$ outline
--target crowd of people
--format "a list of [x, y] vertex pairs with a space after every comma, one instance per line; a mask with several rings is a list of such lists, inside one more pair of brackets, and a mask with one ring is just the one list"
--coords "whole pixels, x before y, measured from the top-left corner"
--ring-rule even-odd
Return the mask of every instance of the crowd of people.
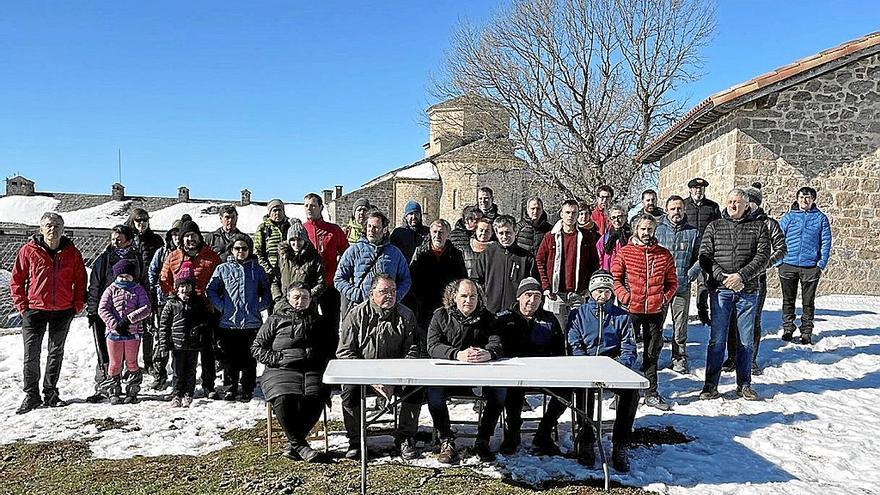
[[[491, 188], [479, 188], [476, 205], [465, 207], [453, 226], [443, 218], [423, 225], [421, 204], [407, 202], [400, 227], [390, 228], [388, 217], [365, 198], [356, 201], [345, 229], [324, 219], [322, 198], [313, 192], [304, 197], [305, 222], [287, 217], [282, 200], [270, 200], [266, 217], [252, 237], [237, 229], [238, 213], [230, 204], [219, 211], [221, 227], [205, 236], [188, 215], [174, 223], [163, 239], [150, 229], [148, 211], [134, 207], [127, 222], [112, 229], [108, 246], [95, 260], [88, 281], [82, 255], [64, 232], [63, 217], [51, 211], [41, 217], [38, 233], [18, 251], [9, 289], [22, 318], [24, 400], [17, 412], [22, 415], [36, 408], [65, 406], [57, 387], [67, 333], [73, 317], [85, 307], [96, 348], [95, 393], [88, 402], [137, 403], [145, 372], [152, 376], [152, 389], [166, 391], [172, 407], [190, 407], [196, 390], [197, 367], [201, 366], [201, 389], [208, 399], [250, 402], [257, 385], [257, 362], [265, 366], [258, 384], [288, 437], [287, 457], [311, 462], [323, 459], [305, 440], [332, 392], [321, 378], [330, 359], [428, 358], [476, 363], [512, 357], [583, 355], [605, 355], [643, 373], [649, 384], [642, 400], [638, 391], [617, 389], [611, 465], [622, 472], [630, 469], [626, 450], [638, 406], [672, 409], [658, 389], [658, 367], [667, 313], [672, 319], [672, 370], [689, 374], [688, 323], [692, 285], [697, 284], [697, 314], [710, 331], [701, 400], [716, 399], [721, 372], [736, 371], [737, 395], [746, 400], [760, 400], [750, 381], [762, 371], [757, 360], [768, 268], [777, 266], [783, 295], [783, 340], [795, 340], [795, 301], [799, 284], [804, 302], [797, 342], [811, 344], [816, 287], [830, 255], [831, 233], [828, 219], [816, 206], [816, 190], [801, 187], [790, 209], [777, 222], [762, 209], [761, 184], [730, 190], [723, 207], [705, 197], [706, 180], [697, 177], [688, 183], [689, 197], [669, 196], [661, 209], [655, 190], [642, 193], [642, 209], [630, 220], [608, 185], [599, 186], [594, 204], [565, 200], [551, 224], [541, 198], [529, 198], [521, 220], [499, 212]], [[422, 404], [427, 403], [439, 445], [438, 461], [452, 464], [458, 455], [448, 409], [448, 397], [474, 393], [449, 387], [399, 388], [376, 383], [369, 391], [383, 400], [401, 398], [394, 442], [404, 460], [421, 456], [415, 438]], [[503, 410], [506, 417], [500, 451], [510, 455], [520, 447], [524, 390], [482, 387], [484, 404], [473, 450], [482, 461], [495, 458], [489, 444]], [[342, 386], [343, 421], [349, 440], [346, 458], [360, 457], [360, 387]], [[552, 397], [532, 441], [533, 452], [552, 456], [561, 452], [550, 434], [567, 406]], [[589, 421], [578, 420], [577, 461], [591, 467], [595, 462], [595, 433]], [[44, 335], [49, 341], [41, 395], [39, 362]], [[592, 412], [591, 393], [575, 392], [579, 406]], [[222, 370], [222, 386], [216, 386], [218, 368]]]

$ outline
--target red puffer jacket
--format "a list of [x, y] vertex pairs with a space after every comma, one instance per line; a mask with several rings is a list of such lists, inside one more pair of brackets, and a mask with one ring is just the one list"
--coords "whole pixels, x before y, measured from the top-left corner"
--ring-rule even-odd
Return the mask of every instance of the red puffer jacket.
[[637, 244], [634, 237], [630, 243], [621, 248], [612, 265], [611, 271], [614, 279], [613, 290], [620, 303], [628, 308], [629, 312], [635, 314], [656, 314], [663, 312], [663, 306], [669, 303], [676, 292], [678, 285], [675, 266], [673, 257], [669, 251], [653, 242], [649, 245]]
[[169, 295], [174, 289], [174, 276], [178, 271], [184, 261], [189, 260], [192, 265], [193, 272], [195, 279], [195, 293], [206, 301], [205, 290], [212, 275], [216, 267], [221, 263], [221, 259], [210, 247], [203, 243], [198, 253], [192, 257], [187, 256], [181, 247], [179, 247], [170, 253], [163, 264], [160, 281], [160, 285], [164, 294]]
[[50, 255], [41, 235], [37, 235], [20, 248], [13, 267], [10, 284], [10, 291], [14, 306], [22, 313], [28, 309], [55, 311], [73, 309], [78, 313], [82, 310], [86, 297], [87, 277], [81, 253], [68, 238], [63, 237], [54, 257]]

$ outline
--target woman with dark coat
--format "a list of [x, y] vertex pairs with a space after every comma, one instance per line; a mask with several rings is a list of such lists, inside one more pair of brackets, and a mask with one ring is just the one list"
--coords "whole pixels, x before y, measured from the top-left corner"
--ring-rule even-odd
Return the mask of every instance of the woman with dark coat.
[[305, 438], [317, 421], [329, 396], [329, 388], [323, 384], [322, 377], [328, 362], [333, 357], [336, 347], [336, 331], [328, 327], [325, 320], [310, 308], [312, 301], [309, 289], [301, 282], [294, 282], [287, 288], [287, 298], [268, 319], [259, 330], [251, 350], [255, 358], [266, 366], [261, 379], [261, 387], [265, 397], [272, 405], [273, 410], [290, 444], [285, 454], [289, 459], [317, 462], [322, 460], [322, 455], [311, 449]]

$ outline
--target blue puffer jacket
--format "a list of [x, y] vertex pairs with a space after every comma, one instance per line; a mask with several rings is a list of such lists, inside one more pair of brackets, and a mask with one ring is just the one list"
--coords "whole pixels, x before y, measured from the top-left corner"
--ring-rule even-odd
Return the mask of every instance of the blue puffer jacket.
[[678, 284], [677, 294], [689, 293], [690, 285], [697, 277], [700, 271], [698, 259], [701, 236], [698, 229], [688, 223], [686, 216], [679, 225], [674, 225], [665, 215], [658, 225], [655, 234], [658, 244], [670, 251], [674, 259]]
[[[408, 262], [398, 248], [390, 244], [386, 238], [381, 245], [377, 246], [368, 242], [365, 238], [361, 238], [358, 242], [352, 245], [343, 253], [334, 276], [334, 287], [352, 304], [357, 304], [366, 300], [375, 275], [383, 273], [387, 273], [396, 280], [397, 288], [396, 298], [399, 303], [408, 292], [411, 284]], [[378, 256], [374, 264], [372, 261]], [[366, 272], [369, 267], [369, 273]]]
[[271, 300], [271, 290], [264, 271], [255, 258], [250, 258], [241, 263], [233, 260], [218, 265], [211, 277], [206, 289], [206, 294], [213, 306], [221, 312], [219, 327], [227, 329], [258, 329], [262, 324], [261, 311], [268, 308]]
[[[599, 355], [615, 358], [622, 364], [632, 369], [636, 361], [636, 345], [630, 318], [627, 312], [614, 305], [613, 299], [603, 304], [603, 333], [599, 350]], [[586, 303], [580, 306], [576, 312], [572, 312], [568, 324], [568, 341], [572, 356], [595, 356], [598, 345], [598, 305], [594, 299], [590, 298]]]
[[790, 211], [783, 215], [780, 221], [780, 226], [784, 234], [787, 248], [787, 253], [778, 265], [783, 263], [800, 267], [812, 267], [816, 266], [824, 270], [829, 260], [832, 238], [829, 219], [814, 204], [808, 211], [802, 211], [795, 202]]

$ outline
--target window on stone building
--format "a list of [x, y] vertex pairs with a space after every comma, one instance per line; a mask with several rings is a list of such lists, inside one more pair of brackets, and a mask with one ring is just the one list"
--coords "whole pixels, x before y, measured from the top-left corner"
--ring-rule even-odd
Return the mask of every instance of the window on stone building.
[[458, 190], [454, 188], [453, 192], [452, 203], [452, 209], [457, 212], [458, 206]]

